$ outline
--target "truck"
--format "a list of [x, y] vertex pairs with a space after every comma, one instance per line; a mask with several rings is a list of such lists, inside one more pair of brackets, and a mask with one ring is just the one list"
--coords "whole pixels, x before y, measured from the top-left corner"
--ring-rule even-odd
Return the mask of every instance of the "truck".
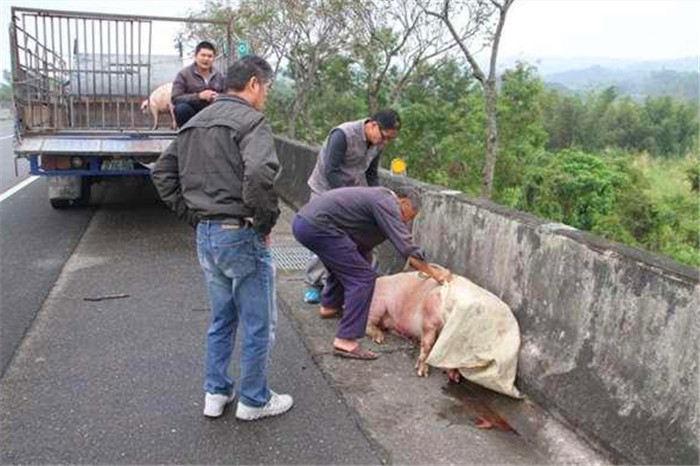
[[149, 167], [178, 133], [163, 123], [153, 130], [151, 116], [142, 111], [141, 105], [159, 85], [171, 82], [184, 65], [182, 57], [183, 41], [172, 38], [179, 47], [179, 55], [152, 54], [154, 33], [158, 34], [158, 25], [178, 23], [183, 26], [193, 22], [194, 30], [205, 31], [223, 38], [215, 64], [219, 70], [225, 71], [236, 53], [231, 47], [232, 27], [230, 20], [145, 16], [66, 11], [13, 7], [11, 11], [10, 34], [12, 88], [14, 109], [14, 157], [29, 159], [30, 174], [47, 177], [49, 202], [53, 208], [60, 209], [89, 203], [92, 183], [115, 177], [150, 176]]

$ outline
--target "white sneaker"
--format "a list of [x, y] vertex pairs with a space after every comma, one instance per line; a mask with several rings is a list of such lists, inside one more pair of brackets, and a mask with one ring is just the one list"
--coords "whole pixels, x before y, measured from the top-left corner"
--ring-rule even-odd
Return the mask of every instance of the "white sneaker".
[[292, 408], [293, 404], [293, 399], [290, 395], [284, 394], [280, 395], [272, 391], [271, 392], [272, 394], [270, 399], [267, 404], [261, 407], [251, 407], [244, 404], [239, 400], [237, 407], [236, 416], [238, 419], [248, 421], [281, 414], [286, 412]]
[[205, 398], [203, 415], [209, 417], [217, 417], [221, 416], [226, 405], [234, 400], [235, 396], [235, 392], [229, 395], [205, 393]]

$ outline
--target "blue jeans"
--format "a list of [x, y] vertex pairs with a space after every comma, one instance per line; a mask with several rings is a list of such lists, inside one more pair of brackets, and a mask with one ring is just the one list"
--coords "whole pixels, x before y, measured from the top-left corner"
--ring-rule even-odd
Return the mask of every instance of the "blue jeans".
[[204, 391], [215, 394], [231, 394], [234, 387], [234, 382], [227, 372], [233, 351], [239, 319], [242, 325], [243, 338], [241, 348], [238, 397], [246, 406], [259, 407], [267, 404], [271, 395], [267, 381], [267, 376], [271, 353], [275, 338], [277, 319], [275, 280], [276, 270], [270, 250], [259, 233], [251, 228], [238, 228], [204, 220], [197, 225], [197, 247], [199, 261], [203, 271], [211, 308], [211, 321], [207, 336]]
[[188, 121], [200, 111], [208, 105], [205, 101], [202, 101], [198, 103], [179, 103], [174, 105], [173, 111], [175, 116], [177, 127], [180, 128], [185, 125]]

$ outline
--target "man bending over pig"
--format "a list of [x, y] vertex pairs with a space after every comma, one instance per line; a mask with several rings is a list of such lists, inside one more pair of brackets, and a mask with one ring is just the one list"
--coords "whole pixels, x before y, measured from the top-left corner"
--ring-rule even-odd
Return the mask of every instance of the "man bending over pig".
[[434, 268], [427, 263], [423, 252], [414, 242], [407, 224], [419, 213], [420, 199], [414, 190], [402, 188], [395, 192], [383, 187], [348, 187], [329, 191], [315, 198], [307, 204], [295, 215], [292, 226], [293, 234], [298, 241], [317, 255], [329, 272], [323, 292], [319, 314], [324, 318], [334, 316], [342, 310], [342, 316], [333, 346], [335, 355], [345, 357], [368, 360], [378, 358], [377, 354], [362, 347], [358, 340], [364, 336], [377, 275], [371, 267], [371, 250], [388, 238], [401, 255], [409, 258], [411, 266], [441, 283], [450, 278], [452, 273], [445, 269]]

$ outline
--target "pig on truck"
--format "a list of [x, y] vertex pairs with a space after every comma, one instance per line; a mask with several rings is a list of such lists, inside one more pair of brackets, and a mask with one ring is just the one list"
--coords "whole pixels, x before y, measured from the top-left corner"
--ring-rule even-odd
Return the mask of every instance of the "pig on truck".
[[152, 38], [158, 33], [158, 25], [197, 22], [226, 31], [225, 44], [217, 66], [225, 68], [231, 58], [231, 22], [213, 20], [75, 12], [14, 7], [11, 9], [10, 36], [13, 98], [15, 110], [15, 156], [29, 159], [30, 174], [47, 177], [50, 204], [57, 209], [89, 202], [91, 183], [108, 177], [149, 176], [148, 164], [153, 163], [177, 134], [168, 122], [160, 125], [140, 108], [144, 100], [150, 101], [154, 89], [171, 81], [183, 66], [181, 56], [152, 55]]

